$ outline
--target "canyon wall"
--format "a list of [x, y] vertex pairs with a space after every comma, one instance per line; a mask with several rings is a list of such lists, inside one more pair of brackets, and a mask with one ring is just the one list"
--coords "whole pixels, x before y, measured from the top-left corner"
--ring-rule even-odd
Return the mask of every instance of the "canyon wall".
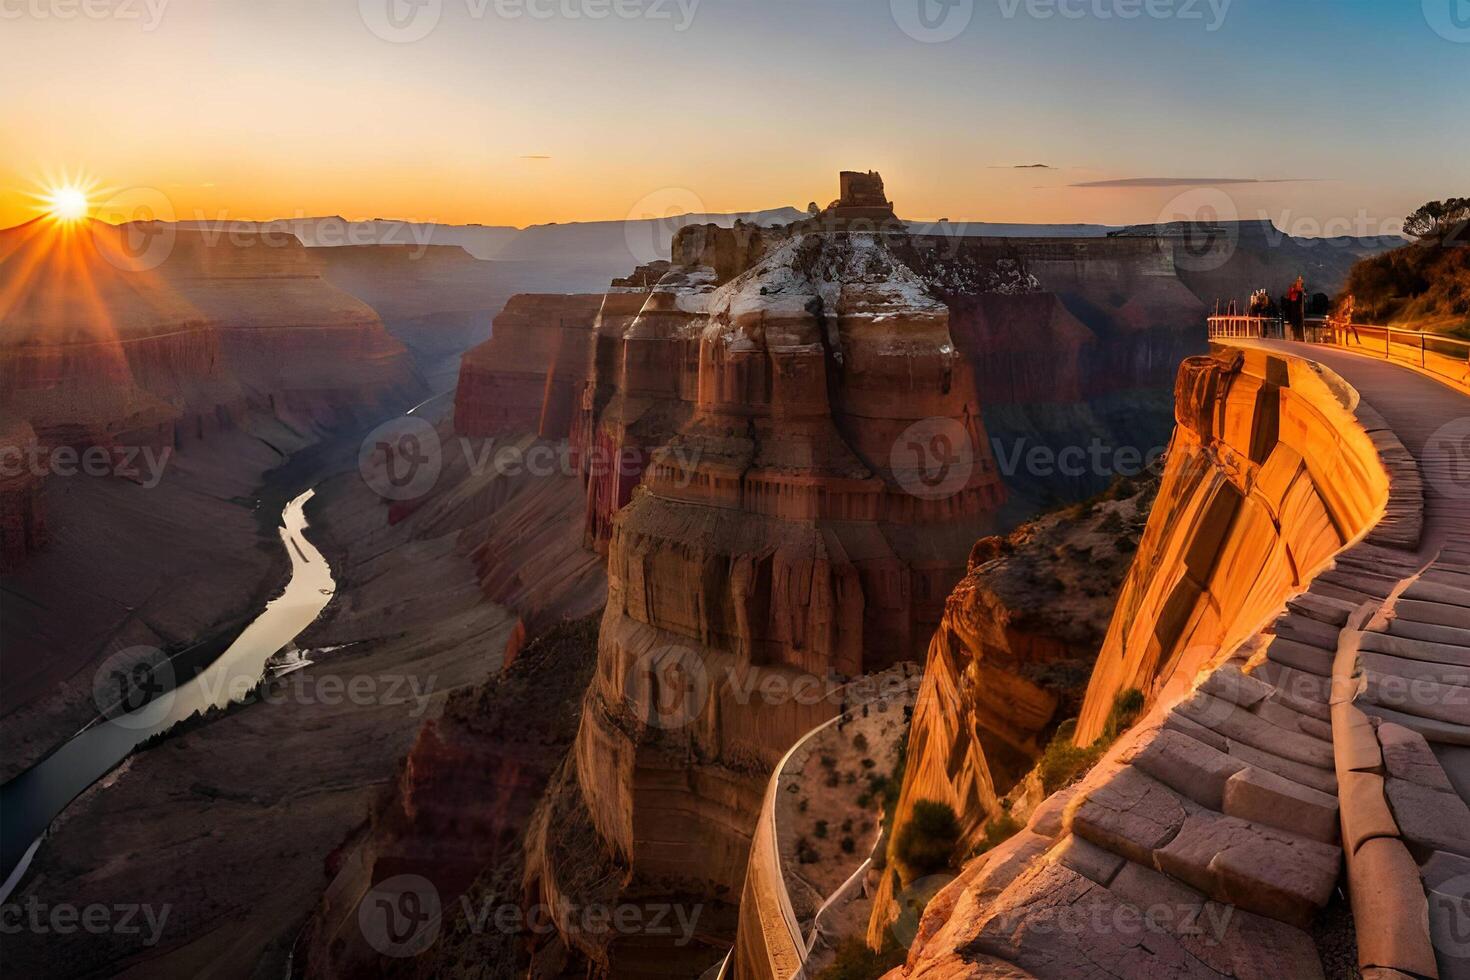
[[269, 517], [255, 510], [267, 472], [283, 465], [291, 454], [420, 399], [424, 390], [402, 345], [388, 334], [373, 309], [324, 281], [314, 256], [298, 242], [218, 239], [148, 223], [116, 227], [92, 221], [70, 225], [43, 220], [0, 232], [0, 412], [24, 424], [6, 427], [20, 445], [0, 445], [8, 459], [34, 436], [38, 451], [26, 474], [39, 483], [5, 493], [5, 526], [29, 525], [27, 559], [11, 566], [0, 602], [5, 619], [3, 725], [15, 750], [6, 766], [22, 768], [96, 712], [88, 666], [122, 646], [191, 644], [226, 628], [274, 590], [286, 560]]
[[526, 294], [513, 296], [495, 319], [491, 338], [467, 352], [462, 359], [455, 395], [455, 423], [457, 432], [470, 437], [530, 433], [556, 439], [569, 437], [592, 362], [593, 326], [604, 299], [602, 295], [545, 295]]
[[[1006, 801], [998, 799], [980, 738], [994, 711], [963, 697], [971, 678], [949, 666], [949, 643], [936, 639], [911, 735], [904, 795], [950, 802], [967, 830], [954, 858], [958, 879], [931, 900], [901, 976], [966, 976], [978, 967], [1049, 972], [1118, 953], [1118, 930], [1086, 929], [1060, 945], [1035, 926], [1072, 901], [1108, 914], [1118, 905], [1227, 903], [1240, 906], [1226, 933], [1214, 937], [1208, 960], [1221, 972], [1251, 977], [1277, 969], [1309, 976], [1321, 972], [1317, 952], [1302, 927], [1328, 901], [1340, 867], [1333, 758], [1324, 692], [1282, 665], [1290, 646], [1342, 625], [1353, 606], [1333, 597], [1333, 561], [1379, 522], [1391, 491], [1382, 456], [1404, 455], [1349, 386], [1313, 362], [1256, 349], [1226, 349], [1182, 364], [1176, 390], [1177, 425], [1161, 487], [1087, 688], [1072, 743], [1102, 756], [1082, 781], [1042, 800], [1040, 774], [1031, 774]], [[897, 861], [874, 911], [867, 939], [875, 948], [887, 941], [903, 895], [920, 886]], [[962, 857], [982, 826], [1004, 815], [1020, 833], [976, 858]], [[1155, 940], [1155, 955], [1200, 954], [1200, 948], [1174, 923], [1163, 923]], [[1138, 692], [1145, 718], [1115, 743], [1116, 707], [1128, 692]], [[1324, 595], [1284, 610], [1310, 584]], [[894, 826], [907, 820], [902, 802]]]

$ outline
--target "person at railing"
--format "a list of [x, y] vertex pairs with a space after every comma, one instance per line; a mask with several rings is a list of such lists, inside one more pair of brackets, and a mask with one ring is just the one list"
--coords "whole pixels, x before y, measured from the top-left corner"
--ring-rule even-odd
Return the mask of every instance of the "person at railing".
[[1353, 321], [1355, 309], [1355, 297], [1350, 293], [1346, 293], [1340, 302], [1335, 312], [1328, 317], [1328, 323], [1334, 334], [1335, 342], [1347, 346], [1349, 333], [1358, 346], [1362, 346], [1362, 342], [1358, 332], [1357, 326]]
[[1299, 275], [1289, 289], [1286, 295], [1284, 304], [1286, 317], [1291, 327], [1291, 339], [1301, 342], [1305, 340], [1305, 300], [1306, 296], [1303, 277]]

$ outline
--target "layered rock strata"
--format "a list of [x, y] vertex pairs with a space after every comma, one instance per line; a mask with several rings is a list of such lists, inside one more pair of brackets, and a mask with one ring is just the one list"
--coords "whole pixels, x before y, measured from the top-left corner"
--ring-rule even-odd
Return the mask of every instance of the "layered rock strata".
[[[608, 940], [563, 923], [563, 939], [601, 970], [656, 975], [662, 955], [711, 960], [730, 935], [754, 819], [769, 769], [800, 734], [841, 710], [823, 691], [826, 677], [849, 677], [913, 657], [940, 618], [942, 596], [962, 571], [968, 543], [989, 527], [1005, 492], [989, 454], [971, 369], [955, 351], [947, 307], [906, 259], [911, 245], [903, 234], [849, 230], [838, 220], [815, 230], [796, 229], [749, 268], [725, 282], [713, 267], [675, 268], [630, 313], [633, 303], [608, 297], [599, 334], [623, 333], [599, 351], [621, 369], [588, 441], [614, 457], [647, 456], [639, 490], [607, 515], [609, 600], [600, 631], [598, 669], [588, 692], [576, 747], [528, 843], [527, 893], [543, 901], [696, 899], [712, 910], [698, 948], [674, 953], [647, 939]], [[583, 405], [596, 406], [600, 394], [593, 384]], [[791, 694], [806, 681], [815, 695]], [[940, 434], [942, 447], [919, 441]], [[589, 841], [579, 853], [567, 841]]]
[[455, 427], [462, 435], [481, 436], [533, 433], [552, 439], [569, 438], [592, 360], [593, 324], [604, 301], [601, 295], [563, 296], [525, 294], [512, 297], [495, 319], [491, 338], [463, 355], [455, 397]]

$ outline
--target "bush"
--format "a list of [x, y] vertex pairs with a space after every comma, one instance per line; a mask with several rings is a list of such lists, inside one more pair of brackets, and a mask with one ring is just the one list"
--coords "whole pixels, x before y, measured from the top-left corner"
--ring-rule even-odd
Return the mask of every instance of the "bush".
[[866, 753], [869, 748], [869, 742], [864, 734], [859, 733], [853, 738], [852, 745], [855, 751]]
[[813, 832], [815, 837], [819, 839], [825, 839], [828, 835], [828, 822], [825, 820], [819, 820], [815, 822], [815, 827]]
[[903, 964], [906, 951], [891, 942], [881, 954], [872, 952], [861, 939], [850, 937], [844, 940], [837, 946], [835, 960], [817, 976], [814, 980], [876, 980], [893, 969]]
[[949, 868], [954, 860], [956, 847], [961, 835], [961, 828], [955, 811], [947, 804], [931, 800], [920, 800], [915, 803], [911, 818], [898, 832], [894, 846], [895, 857], [915, 876], [931, 875]]
[[1110, 745], [1137, 720], [1145, 705], [1144, 695], [1136, 689], [1127, 689], [1117, 694], [1104, 725], [1104, 733], [1089, 746], [1077, 746], [1074, 741], [1076, 723], [1074, 719], [1063, 723], [1045, 750], [1037, 766], [1044, 790], [1049, 794], [1063, 788], [1094, 765]]

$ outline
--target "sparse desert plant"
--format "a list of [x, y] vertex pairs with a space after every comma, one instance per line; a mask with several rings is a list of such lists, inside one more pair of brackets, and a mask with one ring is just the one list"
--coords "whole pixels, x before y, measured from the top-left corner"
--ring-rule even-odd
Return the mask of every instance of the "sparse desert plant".
[[869, 743], [866, 737], [863, 733], [859, 733], [854, 736], [852, 743], [854, 751], [866, 753], [869, 748]]
[[893, 969], [903, 964], [905, 957], [905, 950], [890, 939], [883, 952], [876, 953], [869, 949], [861, 938], [850, 937], [845, 939], [837, 946], [835, 960], [816, 976], [815, 980], [876, 980]]
[[855, 851], [855, 841], [853, 837], [849, 836], [844, 836], [840, 842], [840, 848], [844, 853], [851, 854]]
[[828, 825], [828, 821], [824, 820], [817, 820], [814, 827], [813, 834], [819, 839], [824, 839], [828, 836], [829, 830]]
[[961, 834], [961, 827], [955, 811], [946, 803], [924, 799], [916, 802], [911, 817], [898, 832], [894, 847], [895, 856], [914, 877], [931, 875], [951, 867]]

